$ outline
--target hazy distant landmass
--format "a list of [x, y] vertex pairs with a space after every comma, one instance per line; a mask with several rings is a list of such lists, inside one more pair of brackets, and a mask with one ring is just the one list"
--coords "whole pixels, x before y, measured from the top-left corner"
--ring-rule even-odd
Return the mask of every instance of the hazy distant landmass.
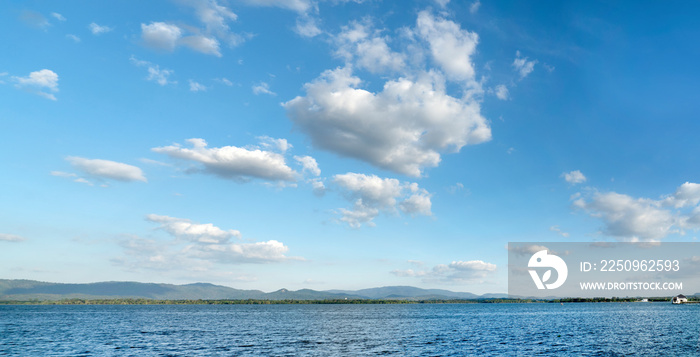
[[228, 299], [232, 300], [245, 299], [272, 300], [313, 300], [350, 299], [377, 299], [432, 300], [505, 298], [508, 294], [490, 294], [478, 295], [466, 292], [456, 292], [439, 289], [424, 289], [408, 286], [393, 286], [355, 290], [333, 290], [321, 291], [306, 289], [294, 291], [283, 289], [268, 293], [258, 290], [244, 290], [206, 283], [198, 283], [182, 285], [132, 282], [103, 282], [80, 284], [71, 284], [42, 282], [30, 280], [14, 280], [0, 279], [0, 300], [26, 301], [31, 300], [94, 299], [132, 298], [162, 300], [186, 300], [191, 299], [214, 300]]

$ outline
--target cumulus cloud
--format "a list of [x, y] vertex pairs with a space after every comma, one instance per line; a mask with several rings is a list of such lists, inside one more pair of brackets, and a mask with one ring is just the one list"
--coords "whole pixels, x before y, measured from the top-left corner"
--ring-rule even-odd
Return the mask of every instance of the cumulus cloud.
[[234, 146], [225, 146], [217, 148], [210, 148], [204, 139], [195, 138], [186, 140], [192, 148], [185, 148], [178, 144], [162, 147], [152, 148], [154, 152], [165, 154], [173, 158], [180, 159], [196, 163], [198, 167], [189, 171], [201, 172], [240, 182], [245, 182], [255, 178], [273, 181], [296, 181], [298, 174], [286, 164], [284, 155], [276, 152], [264, 150], [257, 148], [248, 149]]
[[425, 270], [416, 270], [412, 269], [400, 270], [395, 270], [390, 273], [400, 277], [408, 277], [421, 278], [424, 283], [474, 283], [483, 282], [487, 277], [492, 276], [497, 269], [497, 265], [479, 260], [471, 260], [469, 261], [454, 261], [449, 264], [440, 264], [435, 266], [431, 269]]
[[197, 92], [201, 91], [205, 91], [207, 90], [206, 86], [192, 80], [189, 80], [189, 83], [190, 91]]
[[41, 70], [32, 72], [26, 77], [12, 77], [16, 83], [16, 87], [26, 89], [33, 93], [44, 97], [51, 100], [57, 100], [55, 96], [51, 93], [59, 92], [58, 85], [59, 75], [48, 69], [43, 69]]
[[141, 23], [141, 36], [144, 46], [157, 50], [171, 52], [180, 46], [184, 46], [201, 53], [221, 57], [221, 42], [230, 46], [235, 46], [244, 41], [244, 37], [231, 31], [228, 23], [237, 19], [237, 15], [226, 7], [221, 5], [215, 0], [180, 0], [180, 2], [194, 9], [195, 15], [204, 27], [200, 28], [195, 26], [154, 21], [149, 24]]
[[314, 176], [320, 176], [321, 172], [317, 162], [313, 157], [309, 156], [294, 156], [294, 158], [298, 163], [302, 165], [302, 171], [310, 174]]
[[276, 94], [269, 89], [269, 85], [265, 82], [261, 82], [257, 84], [252, 86], [252, 90], [255, 95], [264, 94], [275, 96]]
[[444, 8], [449, 4], [450, 0], [435, 0], [435, 1], [440, 7]]
[[296, 21], [296, 25], [294, 29], [296, 33], [303, 37], [314, 37], [319, 35], [323, 32], [318, 26], [318, 22], [315, 18], [308, 16], [300, 16]]
[[584, 175], [580, 170], [574, 170], [576, 171], [566, 172], [562, 173], [561, 175], [565, 180], [567, 182], [571, 184], [579, 184], [587, 181], [587, 179]]
[[112, 28], [107, 26], [103, 26], [99, 25], [94, 22], [91, 22], [88, 27], [94, 36], [95, 35], [100, 35], [105, 33], [110, 32], [114, 29]]
[[160, 22], [153, 22], [150, 24], [141, 24], [142, 34], [142, 39], [145, 45], [152, 48], [169, 51], [173, 51], [182, 35], [182, 31], [178, 26]]
[[377, 217], [380, 212], [397, 213], [397, 204], [400, 211], [411, 215], [419, 214], [424, 215], [432, 215], [431, 208], [431, 194], [426, 190], [421, 188], [415, 183], [401, 183], [398, 179], [388, 178], [381, 178], [375, 175], [369, 175], [354, 173], [347, 173], [333, 176], [333, 182], [342, 189], [347, 199], [353, 203], [352, 209], [341, 208], [337, 211], [341, 216], [339, 220], [354, 228], [358, 228], [365, 224], [372, 226], [374, 225], [373, 219]]
[[534, 67], [537, 62], [536, 60], [532, 61], [528, 61], [528, 57], [522, 57], [520, 52], [516, 50], [516, 57], [513, 62], [512, 65], [519, 74], [521, 79], [525, 78], [528, 75], [534, 71]]
[[153, 66], [148, 66], [148, 75], [146, 79], [150, 81], [153, 81], [157, 83], [162, 86], [164, 86], [170, 83], [177, 83], [169, 81], [169, 77], [174, 71], [167, 69], [162, 69], [157, 65]]
[[686, 182], [678, 188], [674, 194], [663, 196], [659, 199], [637, 198], [614, 192], [597, 192], [587, 195], [574, 195], [573, 207], [586, 211], [590, 216], [603, 220], [602, 233], [622, 241], [657, 241], [673, 234], [684, 234], [686, 230], [691, 229], [696, 230], [700, 228], [700, 184]]
[[[456, 23], [423, 11], [419, 15], [414, 29], [404, 29], [403, 40], [409, 42], [402, 47], [409, 52], [398, 52], [389, 47], [392, 39], [381, 30], [374, 29], [370, 20], [352, 22], [332, 39], [337, 49], [334, 53], [347, 61], [343, 67], [325, 71], [315, 80], [305, 85], [306, 96], [299, 96], [283, 104], [289, 117], [299, 129], [310, 137], [314, 146], [348, 157], [355, 158], [385, 169], [412, 176], [421, 176], [424, 169], [437, 166], [441, 159], [441, 153], [458, 152], [463, 146], [482, 143], [491, 139], [491, 132], [488, 121], [480, 114], [480, 104], [473, 95], [481, 90], [475, 75], [471, 58], [479, 38], [476, 34], [462, 29]], [[386, 81], [380, 91], [375, 92], [364, 89], [362, 80], [354, 73], [354, 69], [363, 69], [379, 75], [395, 77]], [[446, 92], [447, 81], [457, 81], [464, 92], [461, 97], [453, 97]], [[421, 59], [431, 56], [437, 67], [431, 67]]]
[[[158, 239], [149, 239], [136, 236], [125, 236], [118, 241], [124, 250], [125, 256], [113, 259], [114, 263], [133, 269], [169, 270], [193, 266], [202, 271], [207, 271], [216, 264], [270, 263], [291, 260], [303, 260], [303, 258], [285, 256], [289, 248], [277, 240], [271, 240], [259, 242], [240, 242], [241, 235], [239, 231], [231, 229], [227, 230], [222, 229], [210, 223], [204, 224], [194, 222], [188, 219], [152, 214], [145, 217], [147, 221], [159, 224], [159, 229], [164, 231], [172, 238], [168, 240]], [[230, 242], [235, 238], [237, 242]]]
[[176, 81], [171, 81], [169, 78], [174, 72], [168, 69], [162, 69], [157, 65], [150, 62], [136, 59], [133, 55], [130, 58], [131, 63], [139, 67], [146, 67], [148, 72], [148, 77], [147, 75], [146, 80], [155, 82], [162, 86], [169, 84], [176, 84]]
[[310, 0], [244, 0], [244, 2], [250, 5], [258, 6], [271, 7], [276, 7], [283, 8], [295, 11], [301, 13], [305, 13], [311, 10], [316, 4]]
[[141, 169], [135, 166], [113, 161], [97, 159], [90, 159], [72, 156], [65, 159], [75, 168], [91, 176], [102, 179], [111, 179], [126, 182], [137, 181], [148, 182]]
[[260, 136], [256, 138], [260, 141], [259, 145], [263, 148], [284, 153], [289, 150], [293, 147], [286, 139], [280, 138], [274, 138], [267, 136]]
[[0, 233], [0, 241], [13, 242], [20, 242], [26, 240], [24, 237], [16, 235], [10, 234]]
[[78, 36], [71, 34], [67, 34], [66, 37], [67, 38], [77, 43], [81, 42], [81, 40]]
[[208, 54], [216, 56], [221, 57], [219, 41], [215, 38], [197, 35], [195, 36], [189, 36], [182, 38], [180, 42], [191, 49], [204, 54]]
[[430, 50], [432, 57], [440, 66], [449, 78], [459, 80], [471, 80], [475, 78], [475, 73], [471, 57], [475, 52], [478, 41], [478, 34], [464, 30], [456, 23], [443, 18], [436, 17], [427, 11], [421, 11], [418, 16], [416, 30], [419, 36], [429, 43]]
[[177, 25], [160, 22], [153, 22], [149, 24], [141, 24], [142, 33], [141, 37], [144, 45], [149, 48], [171, 52], [175, 50], [178, 46], [185, 46], [200, 53], [209, 54], [221, 57], [219, 41], [214, 38], [200, 35], [192, 35], [183, 37], [185, 31]]
[[497, 98], [501, 100], [508, 100], [509, 98], [509, 92], [508, 88], [504, 85], [497, 85], [495, 89], [495, 93]]
[[403, 201], [399, 203], [399, 207], [402, 212], [412, 215], [420, 214], [429, 216], [432, 215], [431, 209], [432, 205], [431, 200], [431, 196], [426, 190], [417, 188], [417, 184], [413, 183], [410, 187], [411, 189], [415, 188], [412, 193], [408, 198]]
[[346, 156], [356, 158], [396, 172], [412, 176], [420, 176], [424, 167], [436, 167], [440, 161], [440, 151], [458, 152], [466, 144], [477, 144], [491, 139], [491, 131], [486, 120], [482, 117], [478, 103], [461, 101], [446, 94], [442, 77], [435, 73], [425, 75], [415, 81], [404, 78], [386, 83], [381, 93], [374, 93], [357, 88], [361, 83], [360, 79], [352, 75], [351, 69], [346, 67], [327, 71], [317, 80], [305, 86], [307, 96], [296, 98], [284, 104], [288, 115], [299, 128], [310, 136], [314, 145]]
[[232, 237], [241, 238], [241, 233], [236, 230], [223, 230], [210, 223], [204, 224], [195, 223], [187, 219], [151, 214], [145, 216], [148, 221], [161, 224], [160, 228], [177, 238], [189, 240], [194, 242], [211, 244], [224, 243], [228, 242]]
[[323, 179], [319, 178], [314, 178], [307, 181], [311, 184], [312, 188], [312, 191], [315, 195], [320, 197], [324, 195], [326, 191], [325, 183], [324, 183]]
[[481, 1], [477, 0], [470, 5], [469, 10], [471, 14], [473, 14], [477, 13], [481, 5]]
[[663, 201], [665, 205], [669, 205], [675, 208], [680, 208], [697, 206], [700, 201], [700, 184], [694, 183], [686, 182], [679, 187], [674, 194], [666, 197]]
[[362, 23], [355, 21], [348, 26], [343, 26], [341, 33], [334, 37], [337, 48], [336, 55], [345, 59], [350, 63], [354, 60], [355, 64], [360, 68], [364, 68], [373, 73], [381, 73], [387, 71], [400, 71], [405, 65], [405, 55], [401, 53], [392, 51], [388, 45], [389, 38], [385, 36], [380, 36], [380, 31], [372, 29], [372, 24], [367, 20]]

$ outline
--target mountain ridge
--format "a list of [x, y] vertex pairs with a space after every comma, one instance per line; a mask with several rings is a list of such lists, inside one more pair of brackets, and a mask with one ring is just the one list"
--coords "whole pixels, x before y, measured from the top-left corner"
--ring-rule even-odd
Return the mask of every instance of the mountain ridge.
[[237, 300], [253, 299], [260, 300], [315, 300], [338, 299], [396, 299], [419, 300], [480, 299], [488, 298], [506, 297], [506, 294], [490, 294], [478, 295], [466, 292], [457, 292], [441, 289], [425, 289], [409, 286], [388, 286], [355, 290], [324, 290], [301, 289], [294, 291], [283, 288], [269, 293], [258, 290], [246, 290], [207, 283], [193, 283], [180, 285], [159, 283], [146, 283], [123, 281], [112, 281], [88, 283], [57, 283], [18, 279], [0, 279], [0, 300], [11, 301], [79, 299], [107, 299], [130, 298], [161, 300]]

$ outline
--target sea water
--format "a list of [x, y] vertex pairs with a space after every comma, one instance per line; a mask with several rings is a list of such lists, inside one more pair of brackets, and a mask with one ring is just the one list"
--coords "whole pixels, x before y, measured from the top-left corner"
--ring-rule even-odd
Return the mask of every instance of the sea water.
[[700, 356], [700, 305], [673, 305], [669, 303], [572, 303], [482, 304], [334, 305], [94, 305], [50, 306], [0, 305], [0, 356], [356, 356], [373, 355], [412, 356], [521, 356], [546, 355], [599, 356]]

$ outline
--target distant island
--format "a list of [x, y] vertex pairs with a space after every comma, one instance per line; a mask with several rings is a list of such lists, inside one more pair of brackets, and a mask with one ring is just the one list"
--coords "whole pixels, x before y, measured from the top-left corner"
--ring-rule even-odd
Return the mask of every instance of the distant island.
[[[439, 289], [425, 289], [408, 286], [393, 286], [355, 290], [330, 290], [322, 291], [303, 289], [295, 291], [283, 289], [268, 293], [258, 290], [244, 290], [206, 283], [199, 283], [180, 285], [131, 282], [103, 282], [79, 284], [54, 283], [29, 280], [18, 280], [0, 279], [0, 304], [91, 304], [95, 305], [138, 304], [373, 304], [465, 303], [539, 303], [554, 302], [558, 303], [595, 302], [638, 302], [642, 297], [598, 298], [573, 298], [543, 299], [520, 297], [510, 297], [506, 294], [488, 294], [478, 295], [466, 292], [456, 292]], [[670, 297], [648, 297], [648, 301], [669, 301]], [[697, 294], [688, 298], [696, 301], [700, 299]]]

